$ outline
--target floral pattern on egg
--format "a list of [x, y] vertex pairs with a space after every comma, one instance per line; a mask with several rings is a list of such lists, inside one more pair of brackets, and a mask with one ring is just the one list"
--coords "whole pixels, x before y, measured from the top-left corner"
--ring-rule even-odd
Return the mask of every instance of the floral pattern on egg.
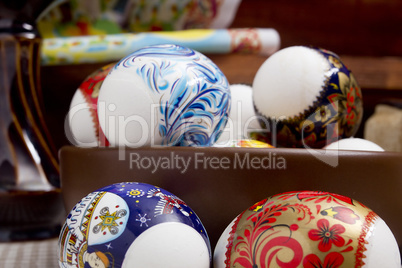
[[[377, 214], [362, 204], [350, 198], [326, 192], [305, 191], [285, 193], [273, 196], [256, 203], [237, 217], [228, 228], [227, 238], [223, 235], [215, 252], [215, 259], [222, 258], [216, 255], [224, 255], [224, 262], [216, 264], [215, 267], [301, 267], [305, 268], [322, 267], [366, 267], [367, 263], [372, 262], [371, 256], [375, 254], [381, 257], [381, 253], [371, 251], [375, 228], [383, 228], [376, 224], [381, 220]], [[395, 239], [389, 230], [389, 244], [384, 247], [389, 251], [395, 251], [399, 256], [399, 251]], [[222, 240], [226, 241], [225, 249], [219, 244]], [[399, 264], [400, 260], [394, 263]]]
[[[276, 102], [280, 102], [278, 96], [263, 105], [255, 103], [263, 93], [267, 92], [274, 97], [274, 89], [281, 93], [283, 89], [271, 80], [265, 81], [264, 87], [254, 88], [254, 103], [257, 113], [260, 117], [259, 122], [265, 131], [255, 135], [261, 140], [279, 147], [310, 148], [321, 148], [337, 140], [354, 136], [359, 129], [363, 116], [363, 98], [361, 89], [355, 77], [349, 68], [343, 63], [338, 55], [325, 49], [310, 47], [290, 47], [282, 50], [283, 55], [289, 56], [293, 49], [302, 48], [311, 52], [318, 58], [322, 58], [322, 71], [309, 73], [308, 65], [299, 61], [302, 57], [291, 54], [296, 66], [303, 64], [301, 69], [296, 68], [299, 74], [285, 73], [283, 78], [291, 81], [301, 73], [306, 73], [300, 82], [291, 87], [293, 93], [285, 92], [291, 96], [302, 91], [302, 96], [308, 98], [309, 92], [315, 92], [315, 99], [305, 107], [299, 110], [297, 114], [273, 116], [262, 111]], [[312, 87], [307, 83], [319, 77], [318, 74], [323, 75], [320, 87]], [[266, 65], [264, 69], [260, 67], [261, 72], [256, 77], [255, 81], [263, 80], [267, 74]], [[268, 57], [267, 66], [274, 67], [269, 64], [277, 64], [277, 62], [272, 63]], [[267, 88], [274, 88], [269, 92]], [[301, 97], [299, 103], [304, 102]], [[287, 102], [286, 106], [292, 106]]]
[[156, 119], [157, 123], [154, 129], [155, 135], [159, 137], [161, 145], [188, 146], [210, 146], [215, 142], [225, 127], [230, 109], [230, 93], [229, 84], [225, 76], [214, 63], [201, 53], [185, 47], [174, 45], [158, 45], [144, 48], [137, 51], [123, 59], [111, 70], [109, 76], [116, 72], [130, 72], [131, 76], [141, 81], [157, 109]]

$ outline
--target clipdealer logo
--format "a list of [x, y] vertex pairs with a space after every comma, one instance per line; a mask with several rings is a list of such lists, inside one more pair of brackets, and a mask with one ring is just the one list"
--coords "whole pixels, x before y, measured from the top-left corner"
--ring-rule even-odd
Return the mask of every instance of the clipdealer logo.
[[130, 169], [145, 170], [149, 170], [152, 174], [160, 170], [176, 170], [183, 174], [191, 170], [211, 169], [209, 170], [246, 169], [263, 170], [272, 169], [285, 170], [287, 166], [286, 159], [282, 156], [280, 156], [273, 152], [269, 152], [264, 156], [254, 156], [249, 153], [240, 154], [235, 152], [233, 157], [224, 156], [222, 157], [206, 155], [204, 152], [195, 152], [193, 156], [185, 156], [172, 152], [166, 156], [144, 156], [136, 152], [129, 153], [129, 163]]

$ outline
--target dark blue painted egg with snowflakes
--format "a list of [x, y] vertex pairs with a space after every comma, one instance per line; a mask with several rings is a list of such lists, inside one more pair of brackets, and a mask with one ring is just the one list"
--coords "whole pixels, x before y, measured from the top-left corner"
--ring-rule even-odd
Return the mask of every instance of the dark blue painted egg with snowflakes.
[[208, 268], [211, 261], [211, 251], [209, 239], [205, 229], [195, 212], [179, 198], [171, 193], [158, 187], [143, 183], [127, 182], [110, 185], [102, 188], [89, 194], [76, 204], [67, 217], [59, 236], [59, 267], [66, 267], [181, 267], [185, 268], [192, 267]]
[[227, 122], [231, 103], [229, 83], [220, 69], [206, 56], [196, 51], [182, 46], [166, 44], [146, 47], [138, 50], [119, 61], [111, 70], [106, 77], [100, 89], [97, 106], [97, 110], [101, 128], [112, 145], [135, 147], [154, 145], [171, 146], [209, 146], [214, 144], [222, 132]]

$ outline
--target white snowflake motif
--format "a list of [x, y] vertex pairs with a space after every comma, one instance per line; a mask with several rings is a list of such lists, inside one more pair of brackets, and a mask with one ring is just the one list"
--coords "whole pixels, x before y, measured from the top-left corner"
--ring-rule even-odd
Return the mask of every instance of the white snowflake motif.
[[148, 218], [146, 218], [147, 214], [144, 214], [143, 216], [140, 214], [138, 214], [139, 217], [140, 218], [135, 220], [140, 222], [140, 227], [142, 227], [143, 223], [147, 228], [148, 226], [149, 225], [145, 222], [152, 220]]
[[126, 196], [127, 195], [129, 197], [133, 198], [137, 198], [143, 196], [145, 194], [143, 190], [139, 189], [130, 189], [132, 190], [127, 190]]

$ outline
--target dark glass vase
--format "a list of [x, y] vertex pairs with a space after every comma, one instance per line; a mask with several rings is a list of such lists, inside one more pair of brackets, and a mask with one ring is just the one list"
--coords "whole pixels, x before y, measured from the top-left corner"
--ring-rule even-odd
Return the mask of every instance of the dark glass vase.
[[[44, 120], [40, 81], [40, 51], [41, 39], [36, 30], [33, 17], [40, 11], [32, 11], [29, 7], [30, 1], [17, 1], [10, 7], [8, 3], [0, 2], [0, 129], [0, 241], [12, 241], [53, 237], [57, 235], [65, 213], [63, 209], [59, 180], [59, 169], [56, 154]], [[44, 3], [38, 5], [37, 1], [31, 1], [39, 8], [45, 7]], [[28, 10], [28, 14], [24, 14], [24, 10]], [[22, 8], [16, 11], [12, 8]], [[5, 12], [9, 8], [9, 13]]]

